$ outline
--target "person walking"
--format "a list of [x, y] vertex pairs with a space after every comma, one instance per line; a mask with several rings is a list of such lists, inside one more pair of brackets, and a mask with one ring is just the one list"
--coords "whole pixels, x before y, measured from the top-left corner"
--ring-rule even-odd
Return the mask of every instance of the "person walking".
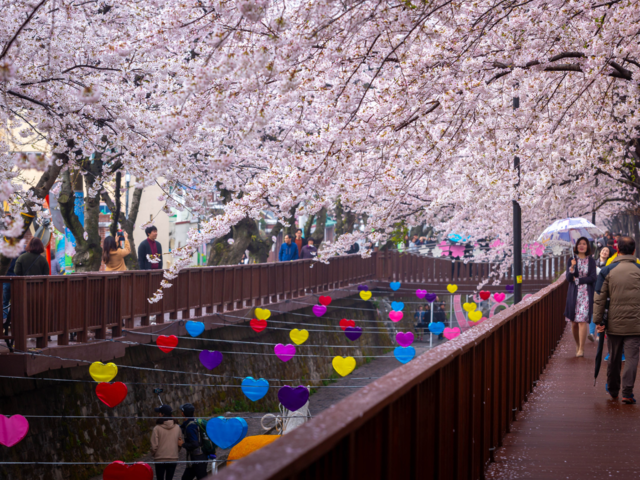
[[19, 256], [14, 267], [14, 272], [16, 276], [49, 275], [50, 272], [48, 263], [46, 259], [42, 254], [45, 250], [42, 241], [36, 237], [32, 237], [27, 245], [25, 253]]
[[[163, 267], [162, 248], [160, 242], [157, 241], [158, 232], [157, 227], [152, 225], [145, 229], [145, 234], [147, 235], [147, 239], [140, 243], [138, 247], [138, 265], [141, 270], [153, 270], [158, 269], [162, 271]], [[146, 257], [158, 258], [160, 262], [152, 262]]]
[[151, 454], [153, 455], [155, 462], [163, 462], [155, 464], [157, 480], [173, 480], [179, 457], [179, 450], [184, 442], [182, 431], [180, 427], [172, 417], [172, 408], [168, 405], [163, 405], [155, 409], [161, 418], [157, 420], [151, 436]]
[[567, 269], [566, 278], [569, 284], [564, 315], [572, 324], [572, 330], [576, 346], [576, 357], [583, 357], [585, 344], [593, 311], [594, 288], [597, 279], [595, 259], [591, 255], [591, 248], [587, 237], [580, 237], [576, 243], [574, 250], [574, 257], [570, 259]]
[[418, 342], [423, 340], [423, 336], [425, 332], [425, 321], [427, 314], [424, 310], [424, 306], [420, 305], [414, 315], [415, 322], [414, 326], [418, 339], [417, 337]]
[[124, 248], [119, 248], [115, 239], [111, 236], [104, 237], [102, 259], [105, 265], [105, 271], [127, 271], [127, 268], [124, 259], [127, 256], [131, 253], [131, 248], [128, 240], [128, 236], [127, 232], [124, 232], [125, 242]]
[[290, 261], [299, 259], [298, 248], [296, 244], [292, 242], [292, 237], [288, 233], [284, 238], [286, 242], [282, 244], [279, 253], [279, 261]]
[[[612, 263], [601, 270], [595, 289], [596, 295], [595, 299], [594, 318], [599, 333], [603, 334], [605, 330], [604, 320], [605, 312], [608, 311], [606, 330], [610, 358], [608, 363], [606, 391], [616, 401], [622, 386], [622, 401], [626, 404], [636, 404], [633, 392], [640, 353], [640, 294], [640, 267], [635, 256], [636, 246], [634, 238], [623, 236], [618, 239], [619, 254]], [[623, 353], [626, 358], [625, 367], [621, 386], [621, 374]]]
[[314, 240], [315, 239], [311, 238], [307, 240], [307, 245], [305, 245], [302, 249], [300, 258], [303, 259], [313, 259], [317, 254], [317, 249], [314, 245]]
[[295, 243], [298, 249], [298, 257], [302, 259], [302, 249], [308, 244], [308, 240], [302, 237], [303, 233], [301, 229], [297, 229], [295, 233], [295, 238], [293, 239], [293, 243]]
[[200, 429], [194, 417], [195, 413], [195, 407], [188, 403], [181, 406], [181, 410], [182, 414], [186, 419], [181, 427], [184, 437], [184, 447], [187, 452], [187, 461], [192, 462], [187, 464], [187, 468], [182, 476], [181, 480], [194, 480], [194, 477], [199, 480], [207, 476], [207, 464], [208, 456], [203, 450], [203, 444]]
[[[608, 260], [611, 254], [609, 247], [605, 246], [600, 249], [598, 258], [596, 261], [596, 273], [599, 274], [602, 268], [606, 266]], [[588, 341], [594, 342], [598, 337], [596, 333], [596, 326], [594, 322], [593, 321], [593, 316], [589, 325], [589, 333], [587, 337]]]

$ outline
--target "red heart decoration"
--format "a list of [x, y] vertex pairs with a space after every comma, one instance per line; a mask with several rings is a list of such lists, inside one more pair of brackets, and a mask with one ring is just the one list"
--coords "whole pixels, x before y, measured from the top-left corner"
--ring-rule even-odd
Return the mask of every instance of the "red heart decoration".
[[343, 319], [339, 322], [339, 324], [343, 331], [345, 331], [347, 327], [355, 327], [355, 321], [351, 320]]
[[153, 480], [153, 472], [150, 466], [145, 463], [136, 463], [132, 465], [127, 465], [121, 461], [115, 461], [106, 467], [103, 473], [103, 480]]
[[116, 382], [114, 383], [99, 383], [96, 388], [96, 393], [98, 397], [103, 403], [111, 408], [113, 408], [121, 403], [127, 395], [128, 391], [127, 386], [121, 382]]
[[328, 306], [331, 303], [332, 299], [330, 296], [320, 296], [319, 299], [319, 303], [324, 306]]
[[265, 320], [252, 319], [250, 322], [250, 327], [257, 333], [259, 333], [264, 330], [267, 326], [267, 321]]
[[479, 295], [482, 300], [488, 300], [490, 297], [491, 293], [488, 291], [481, 291], [480, 290]]
[[178, 339], [175, 335], [167, 336], [162, 335], [157, 338], [156, 342], [161, 351], [168, 353], [172, 351], [176, 347], [178, 343]]

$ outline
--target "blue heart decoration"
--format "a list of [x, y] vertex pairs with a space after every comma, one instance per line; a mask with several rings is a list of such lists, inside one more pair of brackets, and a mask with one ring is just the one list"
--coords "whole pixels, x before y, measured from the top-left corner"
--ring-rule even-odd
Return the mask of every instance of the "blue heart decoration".
[[391, 290], [395, 291], [399, 290], [400, 286], [401, 286], [401, 282], [391, 282], [390, 285]]
[[256, 380], [251, 376], [244, 378], [241, 384], [241, 390], [250, 400], [255, 401], [259, 400], [264, 397], [267, 393], [269, 388], [269, 384], [267, 380], [263, 378]]
[[408, 363], [411, 360], [415, 357], [416, 352], [414, 347], [410, 346], [408, 347], [396, 347], [394, 350], [394, 355], [397, 360], [404, 364]]
[[206, 429], [207, 434], [214, 444], [223, 449], [228, 449], [239, 443], [247, 435], [248, 427], [247, 422], [242, 418], [235, 417], [235, 418], [216, 417], [211, 419], [207, 422]]
[[428, 326], [428, 328], [431, 333], [439, 335], [443, 333], [445, 326], [443, 322], [431, 322]]
[[398, 302], [394, 301], [391, 305], [392, 310], [397, 311], [402, 311], [404, 307], [404, 303], [402, 302]]
[[205, 326], [203, 322], [189, 321], [187, 321], [185, 327], [190, 336], [195, 337], [196, 337], [203, 333], [205, 329]]

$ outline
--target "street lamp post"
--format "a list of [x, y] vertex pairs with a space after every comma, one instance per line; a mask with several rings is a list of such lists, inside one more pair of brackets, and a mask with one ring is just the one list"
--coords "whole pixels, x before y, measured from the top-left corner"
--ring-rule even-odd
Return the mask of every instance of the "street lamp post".
[[[514, 304], [519, 303], [522, 299], [522, 255], [521, 210], [517, 198], [512, 201], [513, 205], [513, 253], [514, 289]], [[518, 156], [514, 156], [514, 168], [517, 172], [518, 180], [515, 186], [518, 187], [520, 182], [520, 160]], [[513, 97], [513, 106], [514, 112], [519, 106], [519, 97]]]
[[125, 213], [127, 220], [129, 216], [129, 195], [130, 179], [130, 175], [127, 171], [125, 174], [126, 188], [126, 200]]

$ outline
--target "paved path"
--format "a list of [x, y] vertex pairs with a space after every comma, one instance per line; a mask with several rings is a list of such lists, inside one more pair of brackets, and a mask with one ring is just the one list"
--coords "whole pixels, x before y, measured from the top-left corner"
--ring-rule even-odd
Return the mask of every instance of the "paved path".
[[486, 475], [487, 479], [583, 480], [608, 478], [615, 479], [631, 479], [640, 477], [640, 457], [638, 449], [640, 438], [640, 405], [626, 405], [610, 399], [605, 390], [607, 363], [603, 362], [597, 385], [593, 386], [594, 361], [596, 352], [596, 344], [588, 342], [584, 358], [575, 358], [575, 347], [570, 330], [567, 329], [547, 368], [505, 439], [503, 445], [496, 453], [496, 463], [490, 464]]

